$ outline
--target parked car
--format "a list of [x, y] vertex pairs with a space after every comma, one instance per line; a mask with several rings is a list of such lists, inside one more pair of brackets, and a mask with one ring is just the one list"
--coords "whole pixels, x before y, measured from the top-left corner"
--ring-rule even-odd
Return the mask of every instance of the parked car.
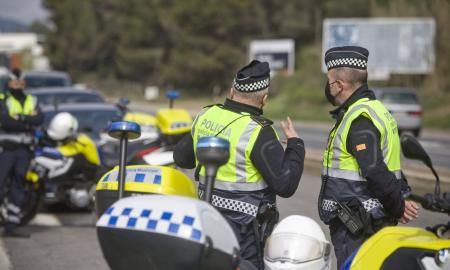
[[39, 103], [43, 106], [47, 106], [51, 105], [56, 106], [60, 104], [69, 103], [104, 103], [105, 101], [100, 93], [94, 90], [86, 89], [80, 89], [72, 87], [52, 87], [51, 88], [47, 88], [31, 89], [26, 91], [31, 94], [32, 94], [38, 98]]
[[6, 68], [0, 67], [0, 92], [5, 91], [6, 91], [7, 85], [8, 80], [9, 80], [8, 70]]
[[419, 136], [422, 126], [422, 119], [423, 113], [421, 104], [416, 92], [409, 88], [395, 87], [387, 87], [385, 88], [377, 88], [373, 89], [378, 100], [382, 101], [395, 119], [396, 119], [400, 133], [407, 131], [412, 132], [416, 137]]
[[71, 85], [71, 81], [70, 77], [66, 72], [56, 71], [28, 71], [23, 74], [26, 83], [26, 87], [29, 88], [56, 87], [62, 87]]
[[43, 125], [45, 129], [53, 116], [60, 112], [69, 112], [75, 117], [76, 117], [79, 123], [79, 131], [86, 133], [93, 139], [96, 141], [100, 141], [100, 135], [107, 127], [111, 121], [119, 121], [122, 117], [122, 113], [116, 106], [106, 103], [73, 103], [69, 104], [61, 104], [56, 107], [51, 105], [49, 106], [42, 106], [42, 110], [45, 116], [45, 120]]

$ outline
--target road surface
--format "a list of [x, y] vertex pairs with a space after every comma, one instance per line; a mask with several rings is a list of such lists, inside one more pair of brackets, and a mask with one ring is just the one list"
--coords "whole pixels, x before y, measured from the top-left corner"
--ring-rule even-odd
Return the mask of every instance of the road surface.
[[[56, 270], [67, 269], [100, 270], [109, 269], [102, 256], [97, 239], [94, 226], [95, 218], [92, 213], [84, 212], [52, 212], [39, 214], [39, 218], [35, 221], [35, 225], [30, 226], [32, 237], [27, 239], [0, 238], [0, 270], [7, 263], [2, 255], [2, 243], [5, 247], [7, 258], [10, 264], [10, 269], [21, 270]], [[316, 220], [328, 235], [328, 229], [318, 220], [317, 209], [317, 195], [320, 188], [319, 171], [312, 169], [304, 173], [298, 190], [292, 198], [286, 199], [279, 199], [279, 206], [282, 218], [294, 214], [306, 215]], [[419, 220], [410, 224], [422, 227], [448, 221], [448, 216], [441, 214], [431, 213], [422, 209]]]

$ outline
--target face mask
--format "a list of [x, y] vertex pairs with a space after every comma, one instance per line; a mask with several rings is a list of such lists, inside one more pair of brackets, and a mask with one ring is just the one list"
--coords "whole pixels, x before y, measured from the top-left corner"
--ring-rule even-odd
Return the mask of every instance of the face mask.
[[334, 106], [336, 106], [337, 105], [335, 99], [335, 98], [331, 93], [330, 84], [329, 86], [329, 81], [327, 81], [325, 87], [325, 95], [329, 103], [333, 105]]

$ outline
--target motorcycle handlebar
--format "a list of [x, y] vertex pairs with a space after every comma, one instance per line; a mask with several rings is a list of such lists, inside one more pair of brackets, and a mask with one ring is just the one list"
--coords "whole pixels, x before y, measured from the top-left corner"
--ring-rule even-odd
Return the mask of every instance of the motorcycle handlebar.
[[426, 194], [425, 196], [421, 196], [416, 194], [411, 193], [408, 197], [408, 198], [421, 204], [423, 208], [427, 209], [431, 211], [440, 212], [444, 212], [448, 214], [450, 214], [450, 196], [445, 196], [445, 195], [442, 197], [437, 195], [431, 194]]
[[408, 197], [410, 199], [421, 204], [424, 208], [428, 209], [432, 202], [430, 201], [428, 197], [425, 197], [411, 193]]

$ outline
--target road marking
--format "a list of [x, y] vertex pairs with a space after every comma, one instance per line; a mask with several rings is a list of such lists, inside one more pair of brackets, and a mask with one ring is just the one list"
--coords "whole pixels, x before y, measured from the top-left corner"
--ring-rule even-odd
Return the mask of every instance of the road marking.
[[62, 226], [62, 224], [60, 220], [54, 215], [50, 214], [38, 213], [35, 217], [30, 223], [30, 225], [39, 226]]
[[0, 238], [0, 269], [3, 269], [7, 270], [12, 269], [11, 266], [11, 264], [8, 256], [6, 252], [6, 248], [5, 246], [2, 238]]

